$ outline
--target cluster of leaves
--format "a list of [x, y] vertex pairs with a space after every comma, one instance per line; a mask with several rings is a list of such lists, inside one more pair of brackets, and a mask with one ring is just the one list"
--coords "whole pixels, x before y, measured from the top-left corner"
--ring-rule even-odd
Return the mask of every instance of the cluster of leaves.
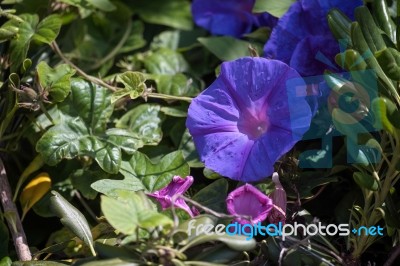
[[[192, 24], [189, 0], [112, 0], [64, 0], [52, 1], [6, 0], [1, 3], [9, 9], [0, 9], [2, 24], [0, 28], [0, 86], [0, 154], [7, 167], [7, 173], [14, 192], [14, 201], [21, 201], [25, 231], [36, 260], [26, 265], [46, 264], [101, 265], [219, 265], [223, 264], [256, 265], [266, 261], [288, 265], [307, 265], [347, 263], [340, 255], [343, 251], [357, 259], [373, 247], [380, 247], [386, 252], [390, 247], [371, 238], [350, 236], [349, 238], [315, 236], [305, 241], [294, 237], [282, 242], [280, 237], [247, 241], [245, 236], [187, 234], [189, 215], [177, 209], [162, 211], [144, 194], [164, 187], [176, 176], [194, 175], [196, 182], [189, 192], [192, 202], [215, 215], [203, 214], [193, 219], [199, 224], [208, 225], [230, 222], [225, 216], [225, 199], [229, 189], [237, 185], [204, 167], [199, 160], [185, 122], [189, 100], [200, 92], [215, 78], [215, 70], [222, 61], [250, 55], [249, 48], [259, 53], [268, 37], [268, 29], [257, 29], [240, 40], [230, 37], [212, 37]], [[400, 101], [398, 86], [400, 61], [395, 36], [396, 27], [388, 14], [385, 1], [376, 1], [372, 16], [366, 7], [359, 8], [353, 23], [337, 10], [331, 11], [328, 20], [336, 39], [345, 42], [345, 50], [337, 56], [337, 64], [354, 74], [349, 80], [340, 76], [327, 75], [327, 81], [338, 94], [350, 92], [360, 97], [366, 94], [348, 83], [361, 83], [365, 89], [372, 85], [359, 77], [361, 71], [374, 70], [378, 77], [378, 97], [371, 102], [372, 118], [367, 116], [365, 123], [340, 123], [359, 119], [359, 115], [333, 112], [332, 121], [339, 132], [361, 147], [352, 149], [351, 157], [363, 163], [354, 167], [346, 163], [346, 148], [341, 139], [337, 139], [333, 169], [298, 169], [297, 159], [299, 152], [315, 146], [315, 141], [300, 145], [279, 162], [282, 181], [290, 198], [297, 203], [288, 205], [288, 222], [314, 223], [313, 215], [334, 223], [346, 223], [351, 219], [353, 226], [371, 226], [385, 220], [389, 237], [396, 243], [399, 235], [398, 207], [394, 185], [397, 180], [400, 150], [398, 125]], [[0, 239], [8, 240], [0, 243], [0, 265], [19, 265], [11, 244], [5, 216], [0, 211]], [[276, 16], [282, 16], [293, 1], [256, 1], [255, 12], [267, 11]], [[384, 131], [378, 140], [374, 134], [368, 134], [358, 141], [358, 132], [371, 132], [365, 126]], [[274, 190], [272, 182], [267, 180], [256, 185], [267, 194]], [[313, 162], [326, 159], [323, 155], [308, 154], [307, 160]], [[373, 150], [378, 150], [379, 160], [372, 162], [371, 156], [378, 156]], [[335, 215], [326, 212], [335, 208]], [[315, 124], [324, 119], [317, 116]]]

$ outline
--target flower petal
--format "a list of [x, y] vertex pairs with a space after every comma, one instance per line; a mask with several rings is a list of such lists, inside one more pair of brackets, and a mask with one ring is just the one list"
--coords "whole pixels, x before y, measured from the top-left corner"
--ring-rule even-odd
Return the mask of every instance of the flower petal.
[[[192, 101], [189, 110], [186, 124], [192, 136], [201, 159], [207, 167], [223, 175], [235, 180], [248, 181], [258, 181], [272, 174], [275, 161], [292, 147], [302, 136], [309, 127], [311, 118], [311, 112], [308, 104], [305, 99], [307, 95], [304, 81], [296, 71], [280, 61], [246, 57], [234, 61], [222, 63], [221, 74], [212, 85]], [[260, 141], [264, 139], [272, 139]]]
[[[333, 64], [334, 60], [334, 55], [339, 52], [339, 48], [330, 31], [327, 21], [326, 16], [329, 10], [333, 8], [338, 8], [352, 19], [356, 7], [362, 5], [363, 1], [359, 0], [354, 0], [350, 1], [344, 0], [325, 1], [315, 0], [299, 0], [294, 3], [285, 14], [279, 20], [264, 48], [264, 56], [267, 58], [277, 59], [281, 60], [297, 70], [304, 76], [321, 75], [326, 67]], [[317, 62], [316, 57], [319, 53], [323, 54], [329, 62], [319, 62], [315, 64]], [[306, 39], [311, 36], [323, 36], [324, 40], [315, 38]], [[324, 63], [326, 64], [324, 69]]]
[[254, 224], [265, 220], [268, 214], [271, 210], [273, 206], [272, 201], [270, 198], [256, 188], [249, 184], [245, 184], [245, 185], [238, 188], [231, 192], [228, 196], [226, 200], [228, 213], [233, 215], [252, 216], [251, 221], [241, 218], [235, 219], [240, 223], [249, 223]]
[[268, 106], [266, 105], [271, 93], [282, 93], [280, 89], [285, 88], [285, 79], [291, 78], [300, 77], [295, 71], [282, 62], [275, 60], [266, 61], [262, 58], [255, 58], [245, 57], [234, 61], [221, 64], [221, 73], [219, 78], [223, 79], [226, 88], [238, 107], [240, 112], [250, 112], [253, 116], [257, 116], [265, 111]]
[[217, 79], [210, 87], [193, 100], [188, 111], [188, 117], [186, 125], [190, 130], [191, 135], [194, 136], [201, 134], [209, 134], [215, 132], [239, 132], [236, 125], [239, 117], [239, 109], [229, 93], [221, 79]]
[[227, 35], [235, 37], [241, 37], [242, 35], [251, 31], [253, 25], [258, 22], [256, 17], [252, 14], [252, 10], [255, 0], [240, 0], [242, 1], [233, 0], [229, 1], [225, 0], [194, 0], [192, 4], [192, 12], [194, 20], [197, 25], [210, 31], [214, 35]]
[[218, 173], [238, 181], [242, 176], [243, 169], [247, 159], [248, 154], [250, 151], [254, 142], [245, 135], [238, 132], [220, 132], [222, 133], [217, 133], [205, 135], [200, 135], [194, 138], [195, 144], [202, 160], [208, 168], [212, 169]]

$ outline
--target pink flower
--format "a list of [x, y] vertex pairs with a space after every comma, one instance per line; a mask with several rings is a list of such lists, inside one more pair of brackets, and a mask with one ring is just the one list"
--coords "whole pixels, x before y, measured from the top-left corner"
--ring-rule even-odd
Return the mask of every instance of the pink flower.
[[279, 180], [279, 176], [278, 173], [274, 172], [272, 176], [272, 179], [275, 184], [275, 191], [271, 193], [270, 197], [271, 197], [274, 205], [273, 209], [272, 209], [270, 214], [268, 217], [269, 222], [272, 223], [276, 224], [280, 222], [285, 223], [286, 217], [286, 210], [287, 200], [286, 193], [281, 184]]
[[250, 221], [244, 218], [237, 218], [236, 221], [241, 224], [255, 224], [264, 221], [269, 213], [273, 206], [272, 201], [270, 198], [253, 186], [249, 184], [245, 184], [245, 185], [238, 188], [231, 192], [228, 196], [226, 200], [228, 213], [232, 215], [249, 216], [251, 217]]
[[[193, 217], [198, 214], [197, 210], [195, 209], [192, 211], [183, 198], [178, 197], [175, 195], [183, 195], [189, 188], [192, 184], [195, 179], [191, 176], [187, 176], [186, 178], [182, 178], [179, 176], [174, 176], [172, 181], [165, 187], [159, 190], [152, 193], [149, 193], [146, 195], [156, 198], [161, 205], [162, 209], [164, 210], [172, 206], [173, 203], [175, 207], [185, 210], [191, 217]], [[174, 198], [174, 202], [172, 202], [173, 196]]]

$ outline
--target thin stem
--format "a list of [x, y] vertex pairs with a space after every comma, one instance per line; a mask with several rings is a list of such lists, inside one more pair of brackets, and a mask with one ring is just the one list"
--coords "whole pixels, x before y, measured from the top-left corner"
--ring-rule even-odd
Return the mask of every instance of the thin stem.
[[91, 66], [89, 70], [92, 70], [97, 68], [101, 66], [114, 57], [119, 51], [125, 43], [127, 40], [131, 32], [132, 26], [132, 22], [129, 18], [124, 34], [118, 43], [111, 52], [107, 54], [107, 55], [95, 64], [92, 66]]
[[147, 97], [151, 98], [155, 98], [167, 100], [178, 100], [185, 101], [190, 103], [192, 100], [192, 98], [188, 97], [180, 96], [176, 96], [164, 94], [158, 93], [147, 93]]
[[73, 63], [67, 58], [65, 56], [60, 49], [56, 42], [52, 42], [51, 45], [50, 45], [54, 52], [66, 63], [75, 69], [79, 75], [80, 75], [86, 79], [96, 84], [100, 85], [109, 89], [114, 92], [114, 91], [118, 90], [116, 88], [108, 84], [102, 80], [95, 77], [89, 75]]
[[390, 256], [384, 264], [384, 266], [391, 266], [394, 262], [396, 258], [400, 255], [400, 245], [396, 245], [398, 246], [394, 247], [394, 251], [392, 252]]
[[[123, 88], [119, 88], [108, 84], [101, 79], [97, 78], [93, 76], [89, 75], [73, 63], [67, 58], [65, 56], [60, 49], [56, 42], [52, 42], [51, 46], [53, 50], [64, 62], [68, 64], [76, 70], [76, 72], [87, 80], [91, 82], [104, 87], [114, 92]], [[141, 96], [145, 99], [150, 98], [156, 98], [166, 100], [176, 100], [190, 102], [192, 101], [192, 98], [188, 97], [180, 96], [176, 96], [158, 93], [146, 92]]]
[[81, 195], [78, 190], [74, 190], [74, 194], [78, 199], [82, 205], [88, 213], [93, 219], [95, 221], [97, 221], [97, 218], [95, 214], [86, 202], [84, 198]]
[[10, 184], [9, 185], [7, 174], [2, 160], [0, 157], [0, 199], [9, 228], [11, 232], [14, 244], [19, 260], [24, 261], [28, 261], [32, 259], [31, 252], [30, 252], [25, 233], [23, 229], [19, 214], [15, 205], [12, 199], [12, 194]]

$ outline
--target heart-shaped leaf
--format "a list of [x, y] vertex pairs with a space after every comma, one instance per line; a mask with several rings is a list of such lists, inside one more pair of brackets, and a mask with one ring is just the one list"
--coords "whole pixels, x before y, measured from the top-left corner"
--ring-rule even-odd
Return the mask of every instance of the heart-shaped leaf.
[[105, 179], [97, 181], [91, 185], [93, 189], [109, 196], [115, 196], [117, 190], [126, 190], [131, 191], [146, 190], [151, 192], [162, 188], [169, 184], [175, 175], [186, 176], [189, 174], [189, 167], [184, 159], [181, 151], [177, 151], [166, 155], [156, 164], [153, 164], [147, 156], [139, 152], [135, 152], [131, 157], [121, 163], [121, 167], [120, 172], [126, 177], [122, 180], [117, 180]]
[[60, 104], [59, 108], [62, 113], [64, 118], [46, 132], [37, 143], [36, 148], [39, 153], [43, 156], [44, 161], [50, 165], [55, 165], [64, 159], [72, 159], [76, 157], [85, 155], [94, 158], [103, 170], [109, 173], [117, 173], [121, 164], [122, 151], [131, 154], [139, 148], [148, 143], [152, 143], [148, 138], [147, 132], [140, 123], [135, 123], [137, 131], [141, 131], [142, 135], [123, 129], [119, 129], [115, 128], [106, 130], [106, 125], [113, 111], [113, 105], [110, 105], [111, 96], [105, 89], [80, 80], [73, 80], [71, 88], [71, 93], [67, 100]]
[[134, 234], [138, 226], [142, 228], [149, 229], [159, 226], [166, 226], [174, 224], [171, 219], [152, 208], [148, 199], [143, 193], [135, 192], [129, 192], [131, 193], [118, 194], [121, 196], [116, 199], [110, 197], [102, 196], [101, 201], [101, 208], [106, 218], [114, 228], [125, 234], [129, 235]]
[[66, 98], [69, 93], [71, 89], [70, 79], [74, 75], [75, 71], [68, 65], [62, 64], [53, 69], [49, 66], [43, 61], [38, 64], [37, 68], [37, 72], [39, 80], [39, 84], [41, 85], [44, 90], [48, 91], [51, 97], [50, 101], [57, 102], [62, 102]]
[[39, 22], [39, 16], [36, 14], [23, 14], [19, 16], [23, 21], [23, 22], [12, 20], [5, 23], [2, 27], [8, 27], [12, 26], [18, 28], [18, 37], [10, 41], [10, 58], [12, 63], [11, 68], [11, 72], [16, 72], [24, 60], [26, 58], [31, 41], [34, 40], [38, 42], [50, 44], [57, 36], [60, 30], [62, 21], [58, 15], [51, 15], [45, 18]]

